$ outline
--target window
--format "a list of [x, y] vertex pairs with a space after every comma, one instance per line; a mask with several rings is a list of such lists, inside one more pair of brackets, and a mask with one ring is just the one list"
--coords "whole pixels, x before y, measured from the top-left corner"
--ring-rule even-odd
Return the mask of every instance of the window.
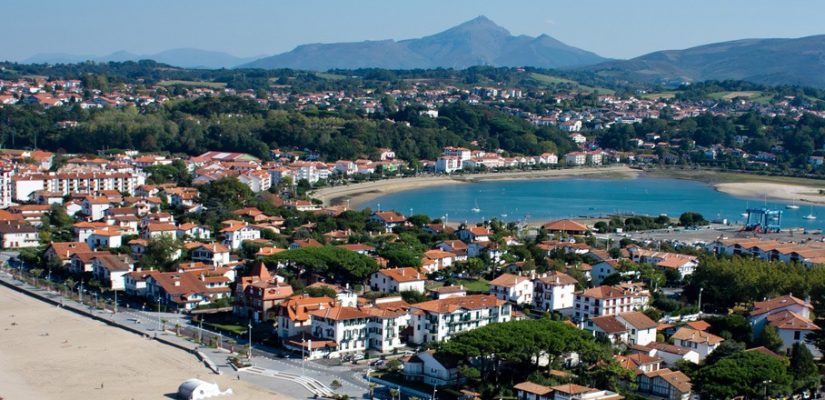
[[795, 341], [799, 341], [801, 338], [801, 331], [794, 331], [794, 339]]

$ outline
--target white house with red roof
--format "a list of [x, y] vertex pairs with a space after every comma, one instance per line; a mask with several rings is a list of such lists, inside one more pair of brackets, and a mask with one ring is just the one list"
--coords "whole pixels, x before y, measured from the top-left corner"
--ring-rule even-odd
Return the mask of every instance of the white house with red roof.
[[240, 249], [244, 241], [249, 240], [256, 240], [261, 238], [261, 229], [257, 227], [244, 222], [228, 226], [224, 228], [220, 231], [223, 244], [234, 250]]
[[758, 337], [766, 325], [771, 325], [783, 341], [782, 350], [788, 352], [794, 344], [798, 343], [806, 345], [816, 359], [823, 357], [818, 348], [805, 340], [807, 335], [821, 329], [810, 318], [813, 307], [808, 300], [799, 299], [789, 294], [759, 302], [755, 302], [749, 318], [753, 331], [754, 337]]
[[393, 268], [381, 269], [371, 275], [369, 281], [370, 288], [374, 291], [385, 293], [398, 293], [406, 291], [413, 291], [421, 293], [425, 292], [426, 275], [411, 267], [401, 267], [399, 268]]
[[494, 233], [486, 227], [482, 226], [472, 226], [470, 227], [466, 227], [456, 232], [457, 237], [463, 241], [468, 242], [486, 242], [490, 240], [490, 236]]
[[635, 304], [635, 295], [629, 290], [613, 286], [603, 286], [592, 288], [576, 293], [573, 312], [573, 320], [582, 321], [595, 317], [613, 315], [631, 311], [637, 311]]
[[574, 278], [562, 272], [552, 272], [535, 278], [533, 281], [533, 304], [535, 308], [544, 311], [556, 311], [568, 314], [573, 309], [575, 300], [575, 288], [578, 281]]
[[390, 232], [396, 227], [404, 225], [406, 222], [406, 217], [401, 214], [394, 211], [386, 211], [382, 212], [380, 211], [374, 213], [371, 218], [372, 221], [379, 223], [383, 225], [386, 232]]
[[519, 305], [528, 304], [532, 304], [533, 298], [534, 285], [531, 276], [523, 276], [509, 273], [505, 273], [489, 282], [489, 293], [499, 299]]
[[444, 298], [411, 305], [410, 311], [411, 317], [410, 323], [413, 328], [413, 335], [410, 341], [416, 344], [424, 344], [446, 340], [457, 333], [482, 327], [492, 323], [505, 322], [511, 320], [511, 305], [507, 302], [490, 295], [467, 295], [469, 296]]

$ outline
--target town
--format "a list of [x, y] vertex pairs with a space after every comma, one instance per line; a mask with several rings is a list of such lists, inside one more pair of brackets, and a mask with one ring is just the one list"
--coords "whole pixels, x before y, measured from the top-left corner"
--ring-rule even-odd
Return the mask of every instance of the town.
[[[430, 179], [530, 178], [660, 172], [687, 175], [736, 171], [778, 179], [818, 178], [825, 175], [825, 97], [815, 89], [775, 88], [734, 81], [687, 84], [673, 90], [654, 87], [587, 86], [540, 69], [479, 67], [462, 71], [416, 72], [385, 71], [273, 72], [264, 80], [223, 81], [222, 72], [191, 72], [144, 61], [80, 66], [94, 72], [61, 74], [59, 67], [3, 64], [0, 76], [0, 256], [5, 261], [0, 284], [43, 301], [194, 354], [209, 369], [290, 397], [569, 400], [815, 397], [819, 392], [825, 337], [825, 247], [819, 231], [787, 229], [769, 218], [771, 210], [749, 207], [745, 224], [713, 220], [685, 208], [679, 217], [618, 214], [539, 221], [481, 217], [460, 222], [408, 210], [369, 208], [345, 192], [371, 191], [362, 184]], [[197, 378], [180, 385], [181, 393], [220, 390]], [[792, 198], [816, 202], [815, 193]]]

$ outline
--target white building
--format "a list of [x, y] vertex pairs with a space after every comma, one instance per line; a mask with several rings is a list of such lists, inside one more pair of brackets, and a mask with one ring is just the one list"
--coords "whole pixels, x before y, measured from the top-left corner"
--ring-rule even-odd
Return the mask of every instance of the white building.
[[724, 339], [718, 336], [706, 332], [684, 327], [683, 327], [671, 336], [671, 338], [676, 346], [688, 348], [694, 350], [699, 356], [699, 361], [703, 360], [719, 346]]
[[442, 386], [454, 385], [459, 382], [458, 360], [445, 357], [431, 350], [416, 353], [405, 363], [403, 373], [406, 379], [410, 381], [414, 381], [437, 387]]
[[372, 274], [369, 283], [372, 290], [384, 293], [398, 293], [406, 291], [415, 291], [421, 293], [425, 293], [426, 276], [420, 273], [417, 269], [410, 267], [382, 269]]
[[574, 278], [566, 274], [559, 272], [553, 272], [536, 278], [532, 281], [534, 286], [533, 293], [533, 305], [537, 309], [551, 312], [556, 311], [568, 314], [574, 306], [575, 298], [575, 288], [578, 281]]
[[795, 343], [805, 344], [815, 358], [821, 358], [822, 354], [817, 347], [805, 340], [807, 335], [821, 328], [813, 323], [810, 318], [813, 307], [807, 299], [803, 300], [790, 295], [785, 295], [763, 301], [754, 303], [754, 307], [749, 317], [754, 337], [759, 337], [766, 325], [770, 325], [776, 330], [783, 342], [782, 350], [789, 351]]
[[463, 163], [462, 159], [460, 157], [450, 156], [442, 156], [437, 159], [435, 168], [436, 172], [451, 173], [462, 169]]
[[87, 245], [93, 250], [101, 248], [117, 248], [122, 246], [122, 233], [119, 228], [111, 226], [109, 227], [103, 227], [95, 230], [90, 234], [88, 236], [86, 240]]
[[528, 304], [532, 304], [533, 300], [533, 295], [534, 285], [530, 276], [522, 276], [509, 273], [505, 273], [489, 282], [490, 286], [489, 293], [499, 299], [519, 305]]
[[634, 305], [635, 297], [630, 291], [611, 286], [600, 286], [585, 290], [576, 294], [573, 313], [573, 319], [577, 321], [584, 321], [591, 318], [602, 316], [615, 315], [626, 312], [633, 311], [637, 311], [639, 308]]
[[243, 241], [250, 240], [256, 240], [261, 238], [261, 232], [260, 228], [244, 223], [230, 226], [225, 228], [220, 231], [222, 236], [222, 243], [231, 249], [236, 250], [241, 248]]
[[493, 296], [485, 295], [470, 295], [462, 297], [452, 297], [424, 302], [411, 305], [411, 324], [413, 328], [412, 342], [419, 345], [448, 339], [457, 333], [485, 326], [492, 323], [511, 321], [511, 308], [510, 304]]
[[565, 163], [568, 165], [577, 166], [581, 166], [586, 164], [587, 160], [587, 154], [583, 152], [573, 152], [565, 154]]
[[27, 223], [22, 223], [18, 221], [0, 221], [0, 237], [2, 240], [2, 245], [3, 249], [11, 249], [31, 247], [37, 247], [39, 244], [39, 237], [37, 228]]

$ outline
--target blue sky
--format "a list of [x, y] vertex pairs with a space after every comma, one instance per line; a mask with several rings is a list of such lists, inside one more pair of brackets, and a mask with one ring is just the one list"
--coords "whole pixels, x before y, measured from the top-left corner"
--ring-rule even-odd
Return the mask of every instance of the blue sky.
[[308, 43], [412, 38], [435, 33], [483, 14], [515, 34], [536, 35], [546, 33], [564, 42], [608, 57], [629, 58], [657, 50], [683, 48], [712, 42], [753, 37], [797, 37], [824, 33], [825, 1], [712, 0], [671, 1], [663, 0], [585, 0], [571, 1], [549, 0], [408, 0], [222, 0], [0, 0], [3, 19], [3, 37], [0, 41], [0, 59], [21, 60], [38, 53], [64, 53], [88, 55], [103, 55], [120, 50], [148, 54], [172, 48], [189, 47], [227, 52], [239, 56], [269, 55], [290, 50], [299, 44]]

